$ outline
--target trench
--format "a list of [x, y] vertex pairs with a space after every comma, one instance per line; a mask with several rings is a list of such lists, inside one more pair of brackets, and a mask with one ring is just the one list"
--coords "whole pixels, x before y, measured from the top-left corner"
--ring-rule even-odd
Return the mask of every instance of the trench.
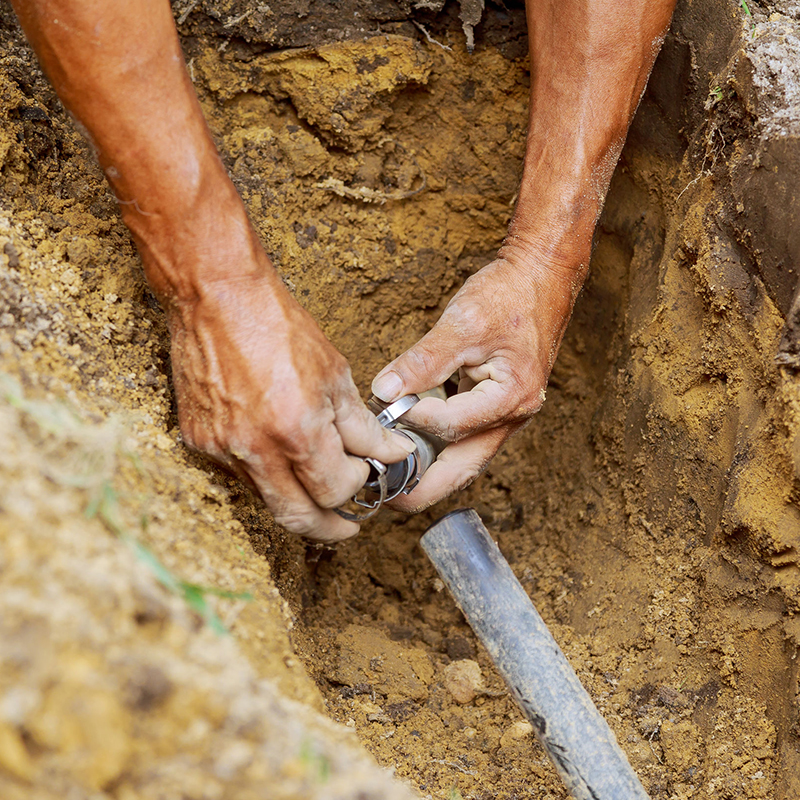
[[[1, 589], [7, 656], [0, 655], [0, 785], [10, 798], [70, 785], [122, 800], [141, 796], [250, 797], [266, 785], [274, 797], [402, 797], [404, 782], [421, 797], [476, 800], [566, 797], [560, 781], [417, 542], [434, 519], [460, 505], [477, 509], [654, 798], [793, 798], [798, 792], [800, 714], [797, 671], [800, 528], [796, 441], [800, 426], [790, 264], [794, 130], [781, 111], [776, 85], [758, 77], [769, 56], [792, 66], [797, 18], [777, 4], [754, 7], [754, 22], [720, 2], [695, 0], [681, 5], [625, 147], [598, 229], [592, 267], [551, 376], [544, 408], [468, 490], [413, 518], [384, 510], [357, 538], [332, 548], [313, 548], [286, 534], [237, 482], [181, 447], [169, 382], [168, 336], [98, 170], [37, 68], [8, 11], [3, 10], [0, 104], [4, 118], [0, 366], [22, 388], [0, 418], [9, 446], [0, 469], [9, 493], [0, 504], [7, 586], [55, 596], [49, 605], [18, 605]], [[463, 280], [490, 260], [510, 219], [524, 145], [528, 82], [521, 3], [489, 6], [472, 55], [466, 52], [455, 5], [413, 16], [443, 48], [429, 41], [403, 9], [363, 11], [367, 21], [330, 28], [323, 11], [290, 4], [271, 22], [233, 2], [175, 5], [189, 68], [223, 158], [284, 281], [350, 361], [358, 387], [426, 332]], [[110, 529], [120, 518], [169, 570], [191, 582], [254, 596], [207, 599], [233, 636], [217, 637], [198, 621], [208, 607], [163, 600]], [[111, 589], [89, 565], [113, 553], [119, 578], [114, 601], [82, 610], [104, 633], [66, 626], [56, 637], [58, 596], [87, 602]], [[78, 408], [84, 428], [46, 427], [41, 412], [66, 400]], [[60, 479], [67, 453], [94, 465], [86, 486]], [[116, 504], [87, 522], [86, 505], [99, 486]], [[364, 748], [399, 781], [365, 767], [351, 752]], [[471, 675], [465, 695], [452, 676]], [[329, 730], [316, 710], [343, 724]], [[38, 549], [58, 542], [47, 563]]]

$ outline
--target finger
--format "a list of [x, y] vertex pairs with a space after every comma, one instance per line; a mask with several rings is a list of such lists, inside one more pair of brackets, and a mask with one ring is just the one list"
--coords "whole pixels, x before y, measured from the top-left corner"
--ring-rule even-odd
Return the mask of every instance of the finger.
[[333, 424], [328, 424], [315, 438], [304, 457], [293, 461], [292, 468], [296, 476], [312, 500], [321, 508], [335, 508], [343, 504], [360, 490], [369, 476], [369, 466], [361, 459], [345, 453], [342, 439]]
[[289, 531], [317, 541], [329, 543], [343, 540], [358, 534], [359, 524], [344, 519], [331, 510], [321, 508], [315, 504], [298, 480], [288, 465], [277, 469], [273, 468], [268, 475], [261, 473], [258, 469], [240, 462], [259, 492], [277, 523]]
[[476, 380], [466, 374], [463, 367], [459, 370], [457, 392], [460, 393], [471, 391], [477, 384]]
[[459, 335], [451, 326], [440, 322], [415, 345], [384, 368], [372, 382], [372, 393], [385, 402], [392, 402], [407, 394], [420, 393], [431, 389], [443, 383], [464, 363], [468, 353], [462, 351]]
[[432, 433], [449, 442], [456, 442], [481, 431], [514, 421], [521, 416], [527, 416], [522, 408], [518, 406], [510, 392], [508, 384], [489, 379], [478, 382], [471, 390], [453, 395], [445, 400], [434, 397], [425, 397], [408, 412], [404, 419], [410, 424]]
[[421, 511], [455, 492], [463, 489], [475, 480], [485, 469], [492, 458], [503, 443], [519, 426], [513, 425], [488, 430], [446, 447], [409, 495], [400, 495], [389, 503], [392, 508], [410, 513]]
[[375, 458], [386, 463], [393, 463], [405, 459], [416, 447], [407, 437], [398, 435], [380, 425], [375, 417], [364, 404], [353, 386], [353, 391], [341, 396], [334, 406], [335, 424], [345, 450], [354, 455]]

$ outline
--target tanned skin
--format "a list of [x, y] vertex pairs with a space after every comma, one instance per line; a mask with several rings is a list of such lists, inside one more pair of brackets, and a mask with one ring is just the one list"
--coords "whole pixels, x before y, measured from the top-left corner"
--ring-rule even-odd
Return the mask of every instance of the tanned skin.
[[531, 66], [530, 114], [523, 174], [512, 223], [496, 259], [469, 279], [449, 303], [437, 324], [419, 343], [386, 367], [373, 381], [372, 391], [384, 400], [429, 389], [459, 372], [459, 393], [445, 401], [426, 397], [406, 417], [450, 442], [411, 494], [397, 499], [392, 505], [407, 511], [419, 511], [475, 480], [508, 437], [525, 425], [543, 404], [547, 381], [574, 304], [588, 270], [593, 232], [627, 133], [674, 10], [674, 0], [626, 0], [617, 4], [601, 0], [526, 0]]
[[[360, 399], [346, 362], [285, 288], [249, 223], [243, 204], [219, 160], [185, 67], [168, 0], [11, 0], [22, 25], [60, 97], [88, 134], [138, 247], [147, 280], [166, 313], [171, 337], [173, 377], [184, 441], [232, 470], [259, 492], [282, 526], [323, 542], [351, 537], [359, 527], [332, 512], [362, 485], [369, 471], [359, 455], [393, 463], [408, 455], [404, 440], [382, 429]], [[531, 112], [524, 171], [513, 222], [496, 259], [466, 282], [429, 334], [381, 372], [372, 388], [385, 401], [432, 388], [459, 370], [461, 393], [446, 401], [425, 398], [412, 412], [416, 422], [452, 441], [412, 494], [395, 502], [406, 510], [421, 510], [476, 478], [504, 441], [540, 408], [552, 364], [588, 266], [593, 232], [619, 153], [672, 12], [675, 0], [629, 0], [618, 4], [597, 0], [529, 0], [527, 7], [531, 53]]]

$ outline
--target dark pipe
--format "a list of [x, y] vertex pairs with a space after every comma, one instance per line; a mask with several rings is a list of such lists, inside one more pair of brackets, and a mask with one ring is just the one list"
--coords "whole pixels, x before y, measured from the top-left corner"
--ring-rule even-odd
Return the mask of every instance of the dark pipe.
[[421, 539], [421, 544], [478, 637], [484, 645], [519, 706], [532, 725], [572, 796], [578, 800], [647, 800], [647, 796], [606, 722], [598, 711], [476, 512], [472, 509], [464, 509], [448, 514], [430, 527]]

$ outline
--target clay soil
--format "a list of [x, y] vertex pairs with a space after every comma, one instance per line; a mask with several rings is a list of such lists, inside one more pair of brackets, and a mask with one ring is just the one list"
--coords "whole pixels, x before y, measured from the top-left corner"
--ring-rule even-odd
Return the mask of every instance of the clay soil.
[[[551, 378], [544, 408], [467, 491], [414, 518], [384, 510], [352, 541], [319, 550], [283, 532], [245, 488], [182, 446], [175, 416], [165, 326], [97, 164], [40, 73], [8, 7], [0, 7], [0, 437], [0, 795], [5, 798], [430, 798], [474, 800], [566, 798], [565, 789], [417, 542], [435, 518], [459, 505], [476, 507], [654, 798], [800, 798], [800, 712], [796, 655], [800, 641], [800, 392], [794, 264], [797, 115], [800, 15], [791, 3], [764, 4], [693, 0], [680, 8], [616, 173], [598, 233], [592, 269]], [[232, 0], [175, 3], [189, 69], [223, 158], [284, 281], [347, 358], [365, 395], [373, 374], [427, 331], [463, 280], [492, 258], [512, 213], [526, 129], [528, 76], [522, 4], [488, 4], [469, 54], [457, 3], [285, 3], [280, 11]], [[472, 675], [466, 694], [453, 683], [453, 672]]]

